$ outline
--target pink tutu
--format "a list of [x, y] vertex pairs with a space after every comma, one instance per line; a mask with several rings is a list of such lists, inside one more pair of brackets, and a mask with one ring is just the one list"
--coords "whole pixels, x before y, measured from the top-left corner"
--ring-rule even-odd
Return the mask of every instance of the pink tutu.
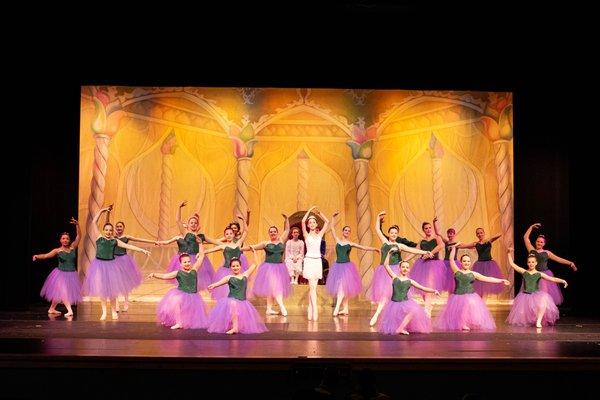
[[[208, 257], [204, 257], [201, 265], [198, 271], [197, 278], [197, 286], [198, 290], [205, 290], [209, 284], [214, 281], [214, 270], [212, 265]], [[167, 271], [168, 272], [176, 271], [181, 269], [180, 260], [179, 262], [180, 253], [176, 253], [172, 258], [168, 266]], [[196, 254], [190, 254], [192, 266], [195, 263], [197, 256]], [[171, 283], [177, 284], [176, 278], [168, 281]]]
[[[443, 260], [433, 259], [429, 260], [419, 259], [415, 263], [409, 273], [410, 278], [423, 286], [435, 289], [441, 292], [442, 291], [447, 290], [447, 272]], [[423, 296], [424, 292], [412, 286], [408, 294], [416, 294]]]
[[507, 318], [507, 322], [512, 325], [526, 326], [535, 324], [537, 320], [537, 312], [541, 307], [545, 307], [545, 311], [541, 323], [545, 326], [554, 324], [559, 318], [559, 311], [550, 295], [543, 291], [539, 290], [531, 294], [520, 292], [514, 300], [511, 310]]
[[426, 314], [422, 307], [412, 299], [398, 302], [392, 301], [388, 302], [385, 306], [378, 324], [378, 331], [387, 334], [397, 334], [397, 330], [407, 314], [412, 314], [412, 318], [405, 328], [408, 332], [430, 333], [432, 329], [431, 319]]
[[64, 271], [54, 268], [46, 279], [39, 295], [50, 301], [67, 302], [74, 304], [82, 300], [80, 279], [77, 271]]
[[[563, 296], [559, 284], [544, 279], [540, 279], [539, 284], [539, 290], [548, 293], [551, 297], [555, 305], [560, 305], [563, 301]], [[541, 272], [551, 277], [555, 276], [554, 275], [551, 270], [546, 270]], [[523, 290], [523, 280], [520, 291], [521, 293]]]
[[206, 328], [208, 323], [208, 319], [204, 302], [201, 297], [196, 293], [188, 293], [173, 287], [161, 300], [157, 306], [157, 317], [159, 322], [164, 325], [172, 326], [180, 322], [184, 329], [197, 329]]
[[83, 286], [83, 294], [105, 298], [115, 298], [121, 295], [125, 295], [129, 293], [129, 289], [133, 284], [127, 281], [128, 277], [124, 272], [125, 268], [119, 261], [119, 259], [105, 260], [94, 258], [89, 266]]
[[285, 298], [291, 294], [291, 289], [290, 280], [286, 265], [283, 263], [271, 263], [263, 262], [258, 268], [258, 269], [252, 290], [255, 296], [266, 297], [274, 297], [281, 296]]
[[326, 287], [328, 294], [335, 297], [341, 289], [345, 297], [352, 297], [358, 295], [362, 290], [362, 282], [361, 277], [355, 264], [351, 262], [341, 263], [334, 262], [331, 267], [327, 276]]
[[241, 301], [233, 298], [226, 297], [219, 300], [209, 316], [209, 322], [207, 331], [213, 333], [224, 333], [232, 328], [232, 319], [234, 314], [237, 313], [238, 319], [238, 329], [240, 333], [259, 333], [266, 332], [267, 329], [258, 312], [248, 300]]
[[[497, 263], [493, 260], [488, 261], [478, 261], [474, 263], [472, 270], [481, 274], [485, 276], [497, 278], [504, 279], [504, 278]], [[501, 293], [504, 289], [504, 285], [502, 284], [489, 283], [476, 280], [473, 285], [476, 292], [481, 296], [485, 294], [497, 294]]]
[[471, 293], [459, 295], [451, 294], [448, 299], [447, 303], [434, 323], [435, 329], [446, 330], [461, 330], [465, 325], [471, 329], [486, 330], [496, 330], [496, 325], [490, 312], [481, 298], [477, 293]]
[[115, 259], [120, 267], [121, 273], [123, 277], [123, 281], [127, 286], [127, 291], [129, 292], [140, 285], [142, 282], [142, 276], [141, 272], [132, 257], [128, 254], [123, 254], [125, 255], [117, 256], [115, 254]]
[[[379, 265], [375, 270], [370, 286], [367, 290], [366, 295], [367, 299], [373, 302], [379, 302], [391, 300], [393, 288], [392, 287], [392, 278], [391, 278], [383, 265]], [[390, 265], [391, 268], [396, 275], [400, 275], [398, 264], [394, 265]]]

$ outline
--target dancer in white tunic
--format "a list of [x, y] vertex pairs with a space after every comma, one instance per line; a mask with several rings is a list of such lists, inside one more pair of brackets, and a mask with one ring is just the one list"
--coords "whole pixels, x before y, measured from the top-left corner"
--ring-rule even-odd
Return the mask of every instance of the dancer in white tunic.
[[318, 280], [322, 278], [323, 272], [323, 268], [321, 259], [320, 246], [322, 238], [328, 227], [329, 222], [325, 216], [319, 211], [315, 211], [315, 214], [320, 216], [324, 220], [324, 225], [318, 234], [316, 231], [318, 225], [316, 217], [313, 215], [309, 216], [310, 212], [317, 207], [313, 205], [306, 213], [302, 220], [302, 226], [307, 252], [304, 258], [303, 273], [303, 277], [308, 280], [309, 284], [308, 320], [316, 321], [318, 318], [317, 290]]

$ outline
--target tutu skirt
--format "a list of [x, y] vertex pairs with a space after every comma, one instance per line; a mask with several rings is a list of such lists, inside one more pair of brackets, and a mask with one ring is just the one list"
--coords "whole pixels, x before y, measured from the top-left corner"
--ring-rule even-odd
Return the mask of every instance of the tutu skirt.
[[266, 297], [274, 297], [281, 296], [285, 298], [291, 294], [291, 286], [287, 268], [284, 263], [270, 263], [264, 262], [258, 267], [258, 271], [255, 278], [252, 290], [255, 296]]
[[83, 293], [87, 295], [103, 298], [115, 298], [121, 295], [125, 295], [129, 293], [131, 287], [134, 287], [134, 283], [130, 279], [130, 275], [125, 273], [126, 268], [123, 264], [119, 257], [112, 260], [102, 260], [94, 258], [91, 263], [86, 276], [83, 286]]
[[162, 298], [157, 307], [157, 319], [162, 325], [172, 326], [180, 322], [184, 329], [197, 329], [206, 328], [208, 323], [208, 319], [204, 302], [201, 297], [196, 293], [189, 293], [182, 291], [177, 288], [173, 288]]
[[54, 268], [46, 279], [40, 293], [42, 297], [49, 301], [68, 302], [74, 304], [82, 300], [81, 288], [82, 288], [79, 277], [78, 272], [76, 271], [69, 272]]
[[130, 292], [137, 287], [142, 284], [142, 276], [141, 272], [139, 268], [132, 257], [128, 254], [125, 254], [121, 256], [114, 256], [120, 268], [123, 278], [123, 282], [127, 285], [127, 292]]
[[[390, 301], [392, 296], [392, 279], [387, 272], [383, 265], [379, 265], [374, 272], [371, 284], [366, 293], [367, 300], [374, 302]], [[398, 263], [395, 265], [389, 265], [395, 274], [400, 275]]]
[[238, 321], [238, 329], [240, 333], [259, 333], [266, 332], [267, 329], [258, 312], [248, 300], [241, 301], [233, 298], [226, 297], [219, 300], [210, 314], [209, 319], [208, 327], [207, 331], [213, 333], [224, 333], [232, 328], [233, 315], [237, 315]]
[[[489, 261], [478, 261], [474, 263], [472, 270], [486, 276], [496, 278], [503, 279], [503, 276], [498, 265], [493, 259]], [[476, 280], [473, 285], [476, 292], [481, 296], [488, 294], [497, 294], [501, 293], [504, 289], [504, 285], [502, 284], [489, 283]]]
[[434, 323], [435, 329], [446, 330], [460, 330], [465, 326], [472, 329], [485, 330], [496, 330], [496, 325], [490, 312], [481, 298], [477, 293], [459, 295], [451, 294], [448, 299], [447, 303]]
[[507, 318], [507, 322], [512, 325], [524, 326], [531, 325], [535, 325], [537, 318], [537, 313], [542, 308], [546, 308], [541, 323], [545, 326], [554, 324], [559, 318], [559, 311], [550, 295], [543, 291], [539, 290], [531, 294], [520, 292], [515, 298], [510, 312]]
[[432, 329], [431, 319], [427, 316], [423, 308], [412, 299], [399, 302], [389, 301], [385, 306], [378, 324], [378, 331], [387, 334], [396, 334], [399, 327], [407, 315], [411, 314], [412, 318], [405, 328], [409, 332], [429, 333]]
[[[441, 291], [447, 290], [447, 271], [443, 260], [433, 259], [429, 260], [419, 259], [415, 263], [409, 273], [409, 278], [424, 286]], [[412, 286], [409, 291], [409, 295], [413, 296], [414, 295], [424, 296], [424, 292]]]
[[[545, 292], [549, 294], [556, 305], [560, 305], [563, 301], [563, 296], [559, 284], [549, 281], [540, 278], [539, 285], [539, 290]], [[542, 272], [549, 276], [554, 276], [551, 270], [547, 270]], [[521, 286], [520, 292], [523, 292], [524, 286], [523, 288], [523, 282]]]
[[341, 263], [336, 262], [330, 267], [326, 283], [326, 290], [330, 296], [337, 296], [338, 292], [342, 291], [346, 297], [352, 297], [358, 295], [362, 290], [362, 282], [361, 277], [355, 264], [351, 262]]

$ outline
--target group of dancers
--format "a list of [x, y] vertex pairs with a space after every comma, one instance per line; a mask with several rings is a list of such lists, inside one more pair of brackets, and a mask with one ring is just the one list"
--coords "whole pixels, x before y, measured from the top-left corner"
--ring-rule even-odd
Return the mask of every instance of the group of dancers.
[[[374, 227], [381, 242], [381, 248], [363, 246], [350, 240], [351, 228], [344, 225], [341, 237], [337, 236], [335, 227], [339, 213], [335, 213], [330, 222], [314, 205], [304, 214], [300, 228], [294, 227], [289, 239], [290, 228], [289, 219], [285, 214], [282, 234], [275, 225], [268, 228], [269, 239], [253, 245], [244, 245], [248, 229], [249, 213], [226, 227], [222, 237], [212, 239], [201, 233], [198, 214], [192, 214], [184, 224], [180, 218], [184, 201], [177, 210], [177, 222], [181, 234], [164, 241], [137, 238], [124, 234], [125, 224], [105, 222], [101, 233], [96, 229], [101, 213], [113, 210], [111, 206], [104, 208], [94, 216], [91, 236], [96, 238], [96, 255], [81, 286], [75, 260], [75, 250], [81, 237], [77, 220], [71, 219], [78, 234], [72, 243], [67, 232], [60, 235], [61, 246], [45, 254], [34, 255], [33, 260], [58, 257], [58, 266], [48, 276], [40, 294], [51, 303], [48, 314], [61, 314], [55, 308], [61, 301], [67, 309], [66, 317], [73, 315], [72, 306], [86, 295], [100, 297], [102, 309], [101, 321], [107, 319], [107, 305], [111, 304], [111, 319], [118, 319], [119, 312], [127, 311], [129, 293], [142, 282], [142, 274], [127, 250], [150, 253], [128, 242], [145, 242], [160, 246], [175, 242], [179, 248], [164, 273], [152, 272], [147, 277], [168, 280], [178, 285], [166, 294], [157, 306], [157, 318], [161, 323], [174, 329], [184, 328], [203, 329], [218, 333], [259, 333], [268, 330], [249, 299], [253, 296], [266, 297], [266, 315], [288, 314], [283, 300], [291, 294], [291, 285], [296, 283], [300, 273], [309, 282], [307, 317], [309, 321], [318, 321], [317, 285], [323, 274], [320, 246], [324, 234], [330, 229], [335, 240], [336, 258], [326, 279], [326, 293], [335, 298], [334, 317], [349, 314], [349, 300], [363, 291], [361, 276], [349, 257], [352, 247], [381, 253], [381, 262], [375, 271], [365, 297], [378, 305], [370, 321], [380, 332], [390, 334], [429, 333], [434, 328], [441, 330], [495, 330], [496, 324], [483, 299], [489, 294], [501, 292], [510, 282], [503, 278], [499, 266], [491, 257], [492, 244], [500, 235], [486, 238], [483, 228], [476, 229], [477, 241], [466, 243], [456, 242], [456, 232], [451, 227], [443, 237], [437, 219], [422, 224], [423, 239], [416, 243], [400, 237], [398, 225], [390, 225], [386, 236], [382, 230], [385, 212], [379, 213]], [[526, 270], [515, 264], [510, 249], [508, 255], [509, 265], [523, 276], [523, 286], [514, 300], [507, 322], [512, 325], [534, 325], [538, 327], [554, 324], [559, 317], [557, 306], [563, 300], [558, 284], [568, 285], [565, 280], [554, 277], [547, 267], [548, 258], [576, 269], [575, 264], [544, 249], [546, 237], [539, 235], [533, 247], [530, 241], [532, 230], [542, 226], [538, 223], [530, 226], [523, 238], [529, 253]], [[438, 318], [431, 319], [432, 298], [444, 291], [451, 293]], [[208, 290], [217, 302], [210, 314], [198, 291]], [[218, 251], [223, 252], [223, 264], [215, 271], [206, 255]], [[466, 252], [458, 260], [457, 249], [471, 249], [477, 250], [477, 260], [474, 264]], [[259, 265], [257, 250], [265, 250], [265, 261]], [[253, 251], [252, 264], [244, 255], [244, 251]], [[122, 309], [117, 302], [118, 296], [124, 296], [125, 302]], [[421, 256], [411, 268], [409, 261], [416, 256]], [[423, 298], [424, 307], [415, 301], [414, 297]], [[440, 251], [445, 248], [444, 260], [440, 260]], [[211, 248], [205, 249], [204, 244], [213, 244]], [[320, 228], [317, 216], [324, 222]], [[402, 259], [403, 252], [411, 255]], [[304, 240], [299, 239], [301, 228]]]

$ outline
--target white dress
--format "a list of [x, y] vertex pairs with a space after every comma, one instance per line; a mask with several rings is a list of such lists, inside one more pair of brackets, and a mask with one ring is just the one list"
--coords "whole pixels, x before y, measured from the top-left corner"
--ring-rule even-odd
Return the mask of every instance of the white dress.
[[321, 242], [321, 238], [316, 235], [308, 234], [305, 238], [305, 243], [307, 251], [304, 260], [303, 271], [302, 276], [306, 279], [322, 279], [323, 271], [320, 249]]

